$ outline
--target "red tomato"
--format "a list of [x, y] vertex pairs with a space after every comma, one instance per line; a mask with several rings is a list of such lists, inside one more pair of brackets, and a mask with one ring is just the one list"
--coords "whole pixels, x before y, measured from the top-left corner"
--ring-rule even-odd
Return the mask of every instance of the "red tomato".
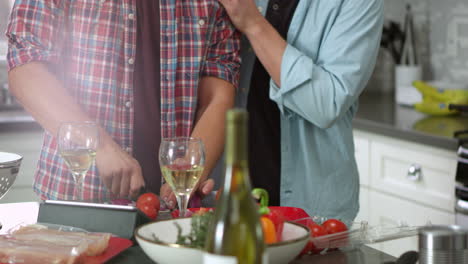
[[340, 232], [347, 231], [347, 226], [342, 222], [336, 219], [328, 219], [321, 225], [324, 227], [328, 234], [332, 234]]
[[311, 231], [311, 236], [313, 237], [317, 237], [321, 236], [326, 235], [328, 234], [325, 228], [315, 223], [312, 224], [308, 226]]
[[[311, 234], [311, 237], [317, 237], [327, 235], [327, 231], [320, 225], [317, 224], [312, 221], [308, 223], [307, 226], [310, 230]], [[306, 254], [310, 252], [313, 253], [318, 253], [322, 251], [322, 249], [318, 249], [314, 244], [313, 242], [309, 240], [305, 247], [302, 251], [301, 254]]]
[[149, 217], [154, 220], [157, 216], [160, 209], [160, 201], [157, 195], [153, 193], [144, 193], [138, 197], [136, 204], [137, 208], [144, 213]]
[[155, 208], [145, 204], [140, 207], [137, 208], [141, 211], [151, 219], [154, 220], [156, 219], [158, 213]]

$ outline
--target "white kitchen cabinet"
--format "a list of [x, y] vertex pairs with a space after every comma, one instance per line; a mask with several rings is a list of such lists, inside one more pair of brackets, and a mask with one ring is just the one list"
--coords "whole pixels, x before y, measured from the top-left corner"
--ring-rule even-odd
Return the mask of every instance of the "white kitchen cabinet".
[[[369, 206], [371, 209], [369, 221], [370, 225], [374, 226], [396, 226], [402, 224], [406, 224], [410, 226], [421, 226], [429, 223], [434, 224], [442, 224], [446, 225], [455, 223], [455, 217], [453, 213], [448, 213], [444, 211], [430, 208], [413, 202], [409, 200], [380, 192], [372, 189], [369, 193]], [[372, 246], [387, 253], [394, 256], [399, 256], [403, 253], [410, 250], [418, 250], [418, 241], [417, 236], [412, 236], [412, 237], [400, 239], [375, 244]]]
[[[395, 226], [401, 222], [405, 222], [409, 225], [423, 225], [429, 222], [436, 224], [454, 224], [455, 220], [454, 207], [454, 197], [456, 162], [456, 153], [446, 150], [362, 131], [355, 130], [356, 159], [361, 179], [360, 211], [356, 220], [367, 220], [371, 226], [391, 225]], [[417, 237], [412, 237], [371, 245], [393, 256], [398, 256], [407, 251], [417, 249]], [[421, 167], [419, 177], [408, 176], [408, 169], [414, 165]]]
[[[398, 140], [384, 138], [386, 139], [373, 139], [371, 146], [371, 162], [370, 179], [372, 188], [380, 191], [398, 196], [431, 207], [453, 213], [455, 201], [454, 193], [455, 187], [455, 176], [457, 161], [456, 153], [438, 149], [431, 147], [421, 146]], [[412, 176], [407, 172], [411, 169], [411, 166], [420, 168], [419, 178]]]
[[33, 191], [32, 187], [34, 174], [39, 156], [43, 137], [43, 131], [36, 128], [31, 130], [25, 130], [10, 132], [4, 132], [0, 133], [0, 151], [5, 152], [10, 152], [18, 154], [23, 157], [18, 175], [12, 187], [9, 191], [0, 201], [0, 203], [25, 202], [28, 201], [39, 201], [38, 196]]

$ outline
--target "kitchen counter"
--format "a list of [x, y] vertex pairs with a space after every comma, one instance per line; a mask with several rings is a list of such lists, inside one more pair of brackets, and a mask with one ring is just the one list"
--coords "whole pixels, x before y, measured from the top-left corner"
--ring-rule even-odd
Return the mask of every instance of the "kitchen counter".
[[368, 93], [363, 93], [359, 99], [359, 109], [353, 121], [354, 128], [359, 130], [371, 132], [435, 147], [451, 150], [457, 150], [458, 146], [457, 140], [453, 137], [453, 133], [458, 130], [468, 130], [468, 115], [448, 116], [429, 116], [416, 111], [410, 107], [397, 105], [392, 94]]
[[[290, 264], [309, 264], [307, 263], [320, 264], [322, 263], [331, 264], [337, 263], [342, 264], [378, 264], [395, 261], [396, 258], [382, 252], [366, 246], [363, 246], [359, 249], [345, 252], [339, 251], [330, 252], [324, 255], [316, 255], [306, 256], [292, 262]], [[146, 264], [154, 263], [142, 250], [139, 246], [133, 246], [117, 256], [107, 263], [112, 264], [129, 264], [133, 263]]]
[[24, 130], [42, 130], [41, 126], [36, 122], [30, 114], [23, 110], [18, 108], [12, 109], [0, 109], [0, 132], [12, 132]]
[[[457, 150], [458, 146], [458, 142], [453, 136], [453, 132], [460, 130], [468, 130], [468, 115], [448, 116], [428, 116], [416, 111], [411, 107], [396, 105], [393, 94], [371, 93], [363, 93], [359, 99], [359, 109], [353, 121], [354, 128], [361, 130], [393, 137], [418, 143], [450, 150]], [[8, 110], [0, 109], [0, 131], [11, 131], [29, 129], [42, 129], [39, 125], [28, 113], [21, 109], [13, 109]]]

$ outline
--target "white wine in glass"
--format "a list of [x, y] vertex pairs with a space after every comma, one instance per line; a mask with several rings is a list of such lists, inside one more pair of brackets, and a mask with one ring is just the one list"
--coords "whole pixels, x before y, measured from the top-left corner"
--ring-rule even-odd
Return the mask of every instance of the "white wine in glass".
[[200, 139], [188, 137], [179, 137], [175, 138], [163, 139], [160, 146], [159, 153], [159, 160], [162, 174], [168, 185], [170, 186], [176, 197], [181, 217], [185, 217], [189, 200], [193, 190], [199, 181], [203, 172], [205, 160], [205, 151], [203, 143]]
[[81, 201], [83, 194], [82, 190], [85, 176], [93, 163], [94, 162], [98, 145], [99, 137], [98, 127], [96, 123], [90, 122], [67, 122], [60, 125], [58, 136], [58, 149], [61, 156], [64, 160], [70, 170], [75, 182], [75, 196]]

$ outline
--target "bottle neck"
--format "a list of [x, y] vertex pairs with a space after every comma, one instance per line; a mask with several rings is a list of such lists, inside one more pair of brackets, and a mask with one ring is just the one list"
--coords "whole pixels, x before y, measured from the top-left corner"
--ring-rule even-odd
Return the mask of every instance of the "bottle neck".
[[248, 135], [247, 120], [247, 115], [241, 114], [233, 115], [228, 119], [226, 128], [225, 159], [226, 170], [225, 187], [246, 184], [250, 187], [248, 176], [248, 164], [247, 139]]
[[247, 149], [247, 127], [245, 123], [239, 120], [235, 120], [228, 123], [226, 129], [226, 147], [225, 151], [226, 166], [238, 166], [243, 165], [247, 166], [247, 156], [248, 158]]

